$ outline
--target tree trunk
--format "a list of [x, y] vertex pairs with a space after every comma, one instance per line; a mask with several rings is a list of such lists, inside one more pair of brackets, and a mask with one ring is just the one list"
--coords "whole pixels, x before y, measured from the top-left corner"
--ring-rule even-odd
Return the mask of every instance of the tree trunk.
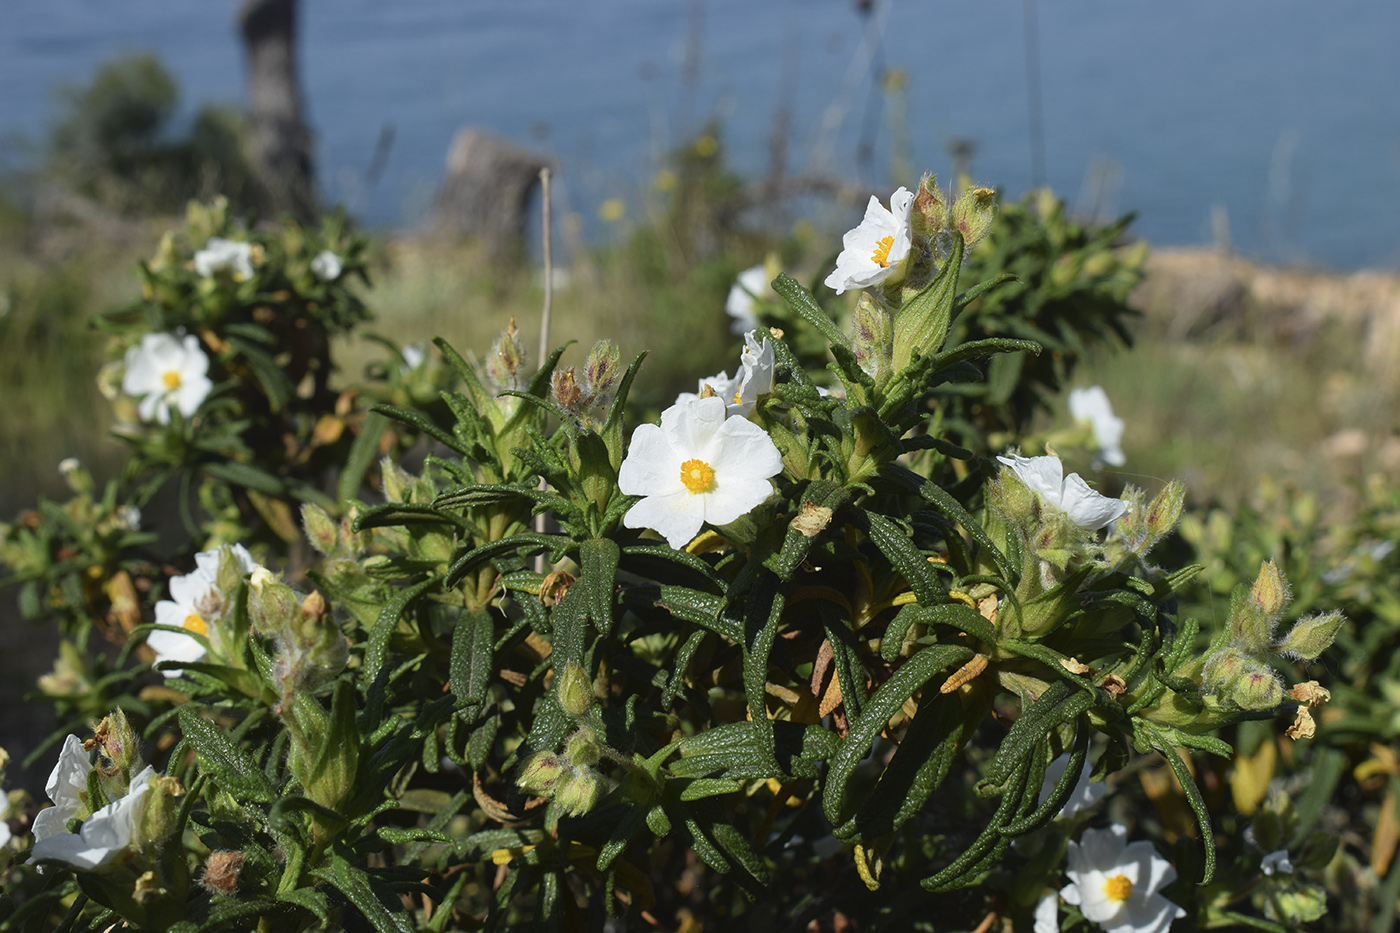
[[245, 45], [248, 67], [249, 114], [248, 157], [262, 190], [262, 210], [268, 214], [288, 213], [304, 221], [314, 216], [316, 209], [311, 135], [304, 122], [296, 68], [296, 28], [297, 0], [241, 0], [237, 20]]
[[555, 165], [550, 157], [524, 148], [510, 141], [473, 127], [463, 127], [455, 136], [448, 157], [445, 177], [437, 194], [435, 209], [428, 225], [438, 234], [479, 239], [496, 259], [509, 263], [523, 259], [529, 199], [539, 180], [540, 169]]

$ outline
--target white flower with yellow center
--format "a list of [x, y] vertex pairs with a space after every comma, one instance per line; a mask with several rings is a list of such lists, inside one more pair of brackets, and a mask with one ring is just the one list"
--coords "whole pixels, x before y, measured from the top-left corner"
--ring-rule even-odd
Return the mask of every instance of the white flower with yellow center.
[[244, 281], [253, 277], [252, 254], [252, 244], [244, 241], [234, 241], [219, 237], [211, 237], [206, 243], [204, 248], [194, 254], [194, 267], [197, 274], [203, 277], [213, 277], [221, 273], [227, 273], [236, 281]]
[[[145, 795], [154, 772], [149, 765], [133, 778], [125, 795], [92, 812], [87, 798], [89, 773], [94, 768], [78, 737], [69, 734], [45, 789], [55, 806], [39, 811], [32, 826], [35, 841], [29, 861], [56, 860], [83, 870], [97, 870], [124, 852], [128, 846], [145, 810]], [[68, 820], [84, 818], [78, 833], [68, 832]]]
[[[159, 601], [155, 606], [156, 624], [161, 627], [149, 633], [147, 644], [155, 653], [155, 665], [164, 662], [196, 662], [205, 658], [211, 638], [217, 633], [211, 632], [210, 624], [222, 617], [225, 606], [225, 595], [216, 584], [223, 548], [216, 548], [196, 554], [196, 570], [189, 574], [170, 578], [169, 599]], [[244, 573], [251, 573], [260, 567], [242, 545], [232, 545], [230, 551]], [[181, 669], [167, 668], [161, 671], [167, 677], [180, 676]]]
[[1115, 823], [1105, 830], [1086, 829], [1079, 843], [1071, 841], [1068, 848], [1069, 867], [1066, 872], [1071, 881], [1060, 892], [1065, 901], [1079, 907], [1085, 918], [1114, 933], [1166, 933], [1175, 918], [1184, 916], [1186, 912], [1157, 892], [1177, 878], [1175, 870], [1169, 862], [1159, 856], [1150, 842], [1142, 841], [1127, 844], [1127, 829]]
[[902, 186], [891, 197], [891, 209], [887, 209], [872, 195], [862, 222], [843, 236], [843, 248], [836, 261], [836, 268], [824, 281], [839, 294], [848, 289], [866, 288], [902, 278], [912, 244], [911, 212], [916, 195]]
[[1077, 474], [1063, 475], [1063, 466], [1058, 457], [1052, 455], [1028, 458], [1014, 455], [1010, 457], [997, 457], [998, 461], [1010, 468], [1017, 478], [1037, 495], [1044, 504], [1064, 513], [1073, 524], [1089, 530], [1098, 530], [1110, 524], [1126, 513], [1128, 504], [1122, 500], [1110, 498], [1097, 493]]
[[212, 383], [207, 375], [209, 361], [196, 336], [187, 334], [182, 339], [168, 333], [144, 334], [139, 344], [131, 347], [126, 351], [122, 391], [138, 399], [138, 414], [142, 421], [169, 424], [172, 406], [188, 419], [196, 411], [212, 389]]
[[1097, 385], [1089, 388], [1074, 388], [1068, 395], [1068, 406], [1071, 417], [1077, 422], [1089, 425], [1099, 448], [1096, 459], [1111, 466], [1122, 467], [1126, 462], [1121, 443], [1125, 425], [1123, 419], [1115, 416], [1110, 402], [1103, 388]]
[[343, 270], [343, 264], [339, 256], [331, 250], [323, 250], [314, 257], [309, 264], [310, 270], [318, 279], [327, 282], [333, 281], [339, 277]]
[[728, 293], [725, 308], [727, 315], [732, 318], [731, 334], [744, 334], [757, 328], [759, 324], [754, 309], [757, 297], [766, 293], [769, 285], [769, 277], [766, 266], [761, 264], [747, 269], [740, 273]]
[[764, 430], [741, 416], [727, 417], [724, 399], [712, 397], [681, 401], [662, 413], [660, 425], [643, 424], [636, 429], [618, 475], [618, 487], [624, 494], [644, 497], [625, 514], [624, 523], [628, 528], [650, 528], [661, 534], [673, 548], [680, 549], [696, 536], [704, 523], [724, 526], [760, 505], [773, 492], [770, 478], [782, 471], [782, 461], [777, 448]]

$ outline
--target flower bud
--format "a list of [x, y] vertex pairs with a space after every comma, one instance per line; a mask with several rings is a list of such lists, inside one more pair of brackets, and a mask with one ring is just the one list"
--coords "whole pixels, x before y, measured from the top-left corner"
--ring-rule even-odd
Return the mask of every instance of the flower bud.
[[857, 359], [863, 370], [879, 383], [890, 375], [894, 332], [892, 317], [888, 311], [878, 306], [867, 293], [861, 293], [853, 315], [854, 349]]
[[1288, 634], [1274, 649], [1293, 659], [1309, 661], [1315, 660], [1332, 644], [1338, 630], [1346, 617], [1338, 610], [1329, 613], [1307, 617], [1299, 621]]
[[486, 360], [486, 372], [488, 377], [498, 390], [517, 389], [523, 384], [523, 372], [527, 365], [528, 355], [523, 341], [519, 339], [515, 321], [512, 316], [506, 329], [493, 344]]
[[603, 795], [604, 790], [603, 777], [589, 768], [574, 767], [570, 769], [560, 782], [553, 798], [560, 808], [570, 816], [576, 817], [588, 813]]
[[596, 342], [585, 361], [584, 373], [588, 404], [592, 406], [605, 406], [610, 403], [612, 394], [621, 377], [621, 359], [619, 347], [612, 341], [606, 339]]
[[936, 177], [930, 174], [925, 174], [920, 181], [911, 215], [911, 223], [915, 233], [924, 236], [935, 236], [947, 226], [948, 212], [945, 194], [937, 187]]
[[565, 745], [564, 755], [572, 764], [580, 766], [591, 766], [597, 763], [601, 756], [601, 744], [593, 730], [587, 726], [583, 726], [569, 737]]
[[276, 576], [265, 568], [259, 567], [251, 576], [248, 603], [248, 614], [253, 627], [262, 636], [277, 637], [296, 627], [301, 620], [302, 612], [301, 607], [302, 599], [294, 590], [278, 581]]
[[516, 783], [523, 791], [539, 796], [550, 797], [555, 789], [564, 773], [567, 763], [554, 753], [546, 751], [537, 753], [529, 759], [518, 775]]
[[1171, 480], [1158, 494], [1146, 508], [1144, 519], [1147, 532], [1151, 540], [1157, 540], [1174, 530], [1182, 515], [1186, 490], [1185, 484], [1179, 480]]
[[301, 508], [303, 526], [308, 539], [317, 552], [323, 555], [330, 555], [335, 552], [338, 541], [338, 525], [324, 509], [312, 503], [304, 503]]
[[584, 394], [583, 388], [579, 384], [575, 367], [564, 367], [555, 370], [551, 380], [551, 388], [554, 399], [560, 406], [570, 411], [576, 411]]
[[995, 479], [988, 484], [987, 495], [989, 504], [1011, 524], [1026, 531], [1035, 520], [1038, 503], [1035, 493], [1017, 477], [1014, 471], [1008, 467], [1003, 466]]
[[996, 193], [992, 188], [978, 187], [970, 187], [961, 194], [953, 206], [952, 213], [953, 226], [962, 234], [965, 244], [965, 249], [969, 251], [984, 239], [996, 214]]
[[94, 726], [94, 739], [91, 744], [84, 747], [99, 746], [102, 755], [128, 776], [140, 769], [142, 762], [139, 741], [125, 714], [121, 709], [117, 709]]
[[172, 835], [177, 825], [180, 806], [186, 790], [177, 778], [169, 776], [161, 776], [150, 779], [145, 811], [141, 819], [138, 848], [145, 849], [160, 845]]
[[404, 502], [406, 493], [413, 483], [414, 477], [402, 468], [390, 457], [386, 456], [380, 460], [380, 469], [384, 494], [387, 501], [397, 503]]
[[1283, 687], [1277, 674], [1265, 664], [1257, 662], [1247, 662], [1245, 673], [1238, 679], [1229, 693], [1229, 698], [1244, 709], [1259, 710], [1271, 709], [1277, 706], [1283, 701], [1284, 693]]
[[586, 715], [593, 702], [593, 688], [592, 683], [586, 672], [577, 662], [569, 661], [560, 673], [557, 689], [558, 700], [562, 709], [570, 716], [579, 717]]
[[1267, 649], [1275, 626], [1290, 600], [1287, 583], [1274, 562], [1270, 560], [1263, 562], [1258, 576], [1246, 595], [1240, 586], [1233, 595], [1227, 627], [1232, 642], [1251, 654], [1261, 654]]
[[1238, 649], [1226, 646], [1213, 652], [1206, 657], [1202, 671], [1203, 685], [1209, 689], [1219, 692], [1228, 691], [1246, 672], [1247, 659]]

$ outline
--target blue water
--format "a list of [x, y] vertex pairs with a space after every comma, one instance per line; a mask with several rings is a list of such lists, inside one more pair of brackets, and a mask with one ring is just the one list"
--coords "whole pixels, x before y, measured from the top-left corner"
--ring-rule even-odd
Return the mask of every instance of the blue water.
[[[324, 190], [376, 226], [412, 225], [428, 208], [453, 132], [464, 123], [482, 125], [558, 156], [563, 205], [585, 216], [594, 235], [608, 235], [594, 216], [602, 200], [622, 196], [635, 216], [666, 149], [712, 116], [720, 117], [733, 165], [751, 176], [766, 170], [774, 114], [781, 102], [791, 107], [790, 169], [809, 165], [834, 98], [849, 103], [821, 164], [846, 176], [892, 187], [887, 113], [871, 114], [868, 72], [842, 91], [865, 24], [847, 0], [529, 0], [303, 0], [303, 79]], [[1270, 259], [1345, 268], [1394, 266], [1400, 259], [1400, 55], [1400, 4], [1289, 0], [1179, 0], [1170, 4], [1037, 0], [1046, 179], [1083, 210], [1137, 209], [1137, 232], [1161, 245], [1209, 242], [1213, 214], [1226, 219], [1235, 248]], [[907, 129], [915, 168], [947, 173], [952, 138], [976, 140], [974, 176], [1017, 196], [1031, 186], [1023, 0], [933, 3], [891, 0], [879, 51], [885, 63], [908, 72]], [[156, 50], [180, 80], [187, 110], [200, 100], [238, 101], [244, 80], [231, 0], [7, 0], [0, 40], [0, 136], [41, 138], [59, 83], [88, 80], [98, 63], [122, 51]], [[397, 131], [385, 172], [373, 190], [363, 180], [384, 125]], [[689, 92], [682, 71], [692, 24], [698, 22], [698, 76]], [[871, 119], [879, 129], [873, 160], [858, 162], [857, 144]]]

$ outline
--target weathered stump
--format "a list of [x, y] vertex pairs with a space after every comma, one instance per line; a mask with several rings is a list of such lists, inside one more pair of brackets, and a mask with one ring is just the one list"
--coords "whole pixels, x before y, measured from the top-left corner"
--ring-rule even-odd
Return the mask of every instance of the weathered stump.
[[442, 235], [478, 239], [498, 260], [517, 261], [524, 255], [528, 205], [542, 169], [555, 167], [549, 156], [526, 149], [510, 141], [474, 127], [463, 127], [454, 137], [447, 160], [445, 177], [438, 191], [429, 225], [432, 232]]
[[296, 24], [297, 0], [241, 0], [237, 20], [244, 41], [248, 68], [249, 124], [247, 155], [261, 189], [261, 209], [268, 214], [289, 213], [301, 220], [310, 220], [316, 212], [312, 136], [304, 122], [296, 68]]

